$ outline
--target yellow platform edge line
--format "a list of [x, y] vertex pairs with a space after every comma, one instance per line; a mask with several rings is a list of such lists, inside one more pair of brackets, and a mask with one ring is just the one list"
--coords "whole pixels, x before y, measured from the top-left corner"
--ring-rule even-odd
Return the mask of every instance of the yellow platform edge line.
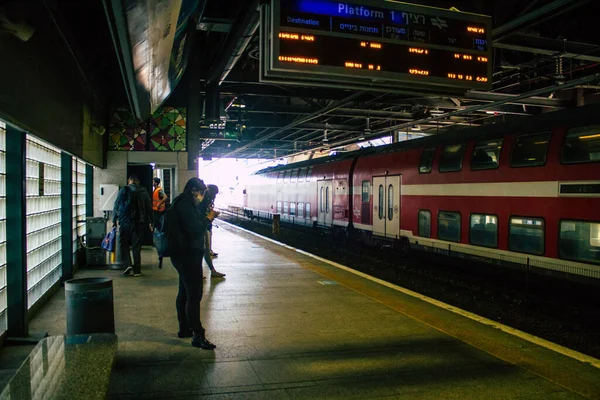
[[436, 306], [443, 309], [470, 319], [479, 323], [486, 325], [522, 339], [539, 346], [594, 367], [600, 370], [600, 360], [571, 349], [494, 321], [440, 301], [369, 275], [324, 258], [264, 236], [224, 221], [220, 220], [219, 223], [224, 223], [234, 228], [256, 236], [262, 239], [273, 243], [285, 248], [299, 253], [366, 279], [407, 295]]

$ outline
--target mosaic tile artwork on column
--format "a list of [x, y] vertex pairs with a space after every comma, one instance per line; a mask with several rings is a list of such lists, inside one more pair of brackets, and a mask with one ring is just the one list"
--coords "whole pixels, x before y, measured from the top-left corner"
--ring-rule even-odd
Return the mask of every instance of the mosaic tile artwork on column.
[[109, 133], [109, 150], [146, 151], [147, 130], [145, 122], [135, 118], [127, 108], [121, 107], [114, 109], [111, 115]]
[[186, 151], [186, 119], [187, 117], [186, 108], [162, 107], [155, 112], [149, 122], [149, 129], [150, 135], [149, 150], [154, 151]]

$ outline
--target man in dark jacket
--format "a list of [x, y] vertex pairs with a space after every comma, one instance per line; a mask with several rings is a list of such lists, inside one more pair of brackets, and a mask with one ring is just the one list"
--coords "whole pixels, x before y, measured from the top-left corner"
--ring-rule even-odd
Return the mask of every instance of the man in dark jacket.
[[200, 303], [202, 296], [202, 260], [204, 252], [204, 243], [206, 228], [219, 213], [212, 210], [205, 214], [199, 212], [198, 206], [203, 200], [206, 187], [203, 181], [197, 178], [192, 178], [187, 183], [182, 194], [174, 199], [171, 209], [167, 212], [165, 224], [171, 255], [171, 261], [179, 275], [179, 289], [176, 301], [177, 316], [179, 323], [178, 338], [192, 337], [192, 346], [208, 350], [215, 349], [215, 345], [206, 339], [205, 332], [200, 319]]
[[[141, 276], [141, 250], [143, 237], [146, 230], [151, 229], [152, 207], [149, 193], [140, 183], [139, 178], [135, 175], [131, 175], [128, 179], [128, 185], [122, 188], [119, 192], [114, 206], [113, 215], [113, 227], [118, 223], [120, 239], [119, 243], [121, 258], [125, 265], [124, 275], [129, 275], [133, 272], [134, 276]], [[133, 253], [133, 265], [131, 261], [130, 245]]]

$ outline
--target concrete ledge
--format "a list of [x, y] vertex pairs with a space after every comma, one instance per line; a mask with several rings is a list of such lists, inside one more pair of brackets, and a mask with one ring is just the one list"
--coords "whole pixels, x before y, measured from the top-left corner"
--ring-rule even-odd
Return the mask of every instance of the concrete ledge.
[[88, 335], [50, 336], [40, 341], [14, 375], [0, 396], [0, 400], [41, 398], [46, 399], [105, 399], [108, 392], [111, 373], [117, 349], [117, 336], [113, 334], [92, 334]]

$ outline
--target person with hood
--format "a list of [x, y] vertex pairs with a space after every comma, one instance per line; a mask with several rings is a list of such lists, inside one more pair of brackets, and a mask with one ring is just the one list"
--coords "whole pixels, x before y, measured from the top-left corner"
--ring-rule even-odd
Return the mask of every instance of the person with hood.
[[[133, 173], [128, 179], [128, 185], [124, 186], [119, 192], [115, 203], [112, 217], [113, 227], [117, 226], [118, 221], [119, 237], [119, 245], [121, 257], [125, 265], [124, 275], [129, 275], [133, 272], [136, 277], [141, 275], [141, 253], [142, 241], [146, 230], [152, 230], [152, 206], [149, 193], [140, 183], [139, 178]], [[130, 246], [133, 253], [133, 265], [131, 259]]]
[[178, 337], [183, 338], [192, 337], [192, 346], [208, 350], [215, 349], [215, 345], [206, 339], [205, 332], [200, 320], [200, 303], [203, 292], [202, 261], [205, 249], [205, 234], [208, 225], [218, 216], [218, 212], [211, 210], [206, 213], [201, 213], [199, 207], [204, 198], [207, 187], [200, 178], [191, 178], [187, 183], [182, 194], [176, 197], [167, 213], [164, 221], [172, 263], [179, 275], [179, 287], [176, 302], [177, 317], [179, 324]]

